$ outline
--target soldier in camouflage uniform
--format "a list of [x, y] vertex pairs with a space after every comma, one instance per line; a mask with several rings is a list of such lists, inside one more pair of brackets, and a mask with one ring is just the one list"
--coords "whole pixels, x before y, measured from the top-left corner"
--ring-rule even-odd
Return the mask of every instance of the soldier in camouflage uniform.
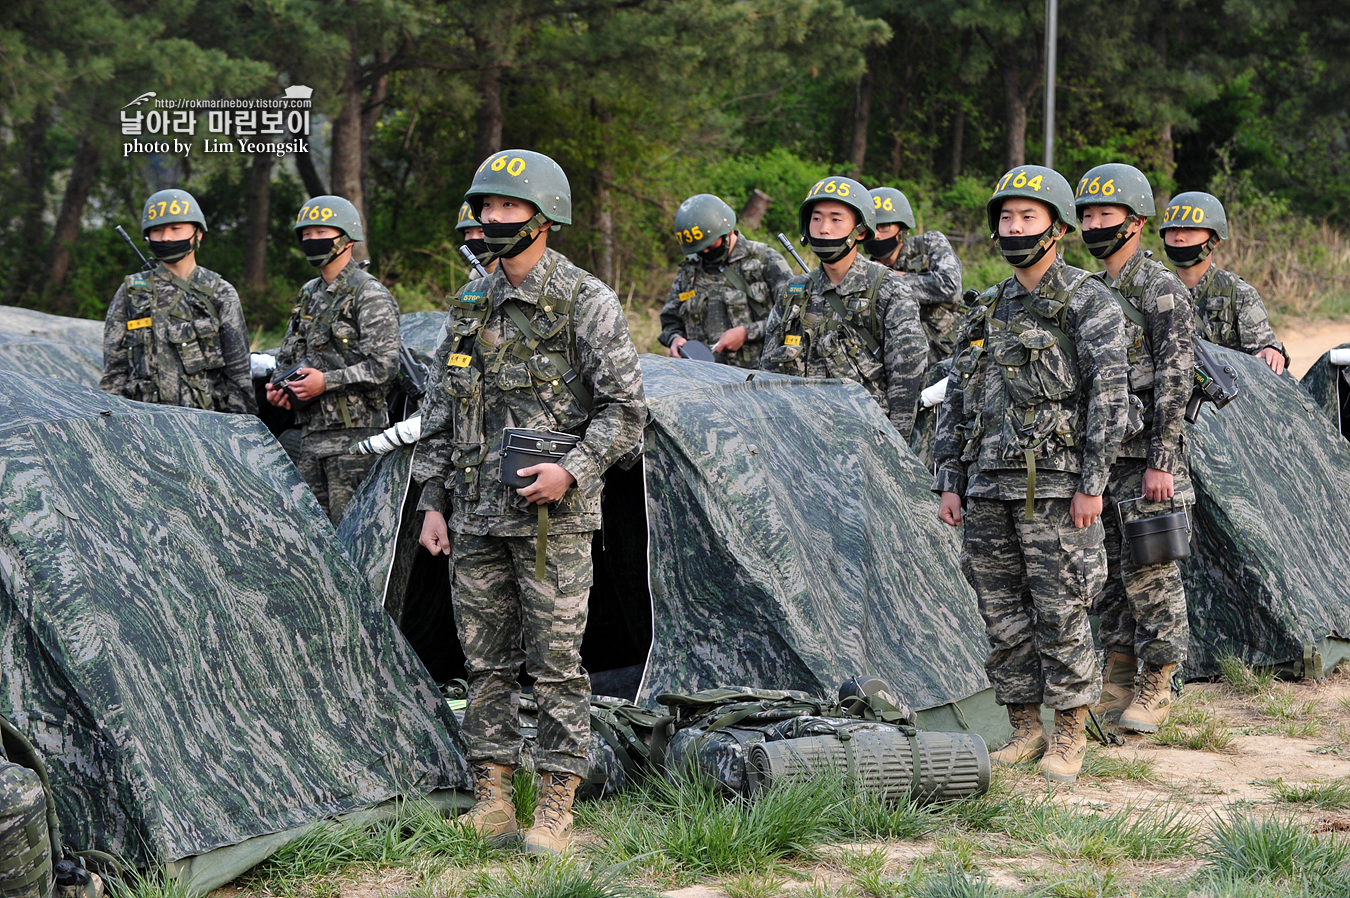
[[1277, 339], [1270, 324], [1267, 311], [1257, 291], [1240, 277], [1213, 264], [1211, 253], [1229, 233], [1225, 210], [1217, 197], [1201, 192], [1187, 192], [1175, 196], [1165, 211], [1160, 226], [1167, 256], [1177, 267], [1177, 275], [1189, 290], [1194, 308], [1196, 334], [1200, 339], [1260, 357], [1277, 375], [1282, 373], [1291, 361], [1281, 341]]
[[234, 287], [221, 276], [196, 264], [195, 253], [208, 227], [195, 197], [183, 190], [170, 189], [152, 194], [142, 212], [142, 231], [158, 263], [153, 269], [128, 276], [114, 295], [106, 316], [103, 343], [104, 371], [99, 388], [133, 400], [236, 413], [257, 412], [250, 372], [249, 340], [240, 300]]
[[[1007, 706], [1014, 732], [1008, 743], [990, 757], [1008, 765], [1041, 757], [1040, 769], [1050, 782], [1074, 782], [1086, 751], [1085, 725], [1088, 709], [1100, 692], [1100, 673], [1088, 618], [1088, 605], [1107, 575], [1101, 501], [1123, 432], [1127, 399], [1123, 317], [1117, 301], [1098, 277], [1062, 263], [1055, 244], [1076, 225], [1072, 190], [1061, 174], [1028, 164], [1005, 173], [988, 204], [989, 223], [1015, 276], [984, 292], [968, 310], [958, 333], [952, 375], [939, 419], [934, 453], [938, 471], [933, 489], [941, 494], [940, 519], [964, 530], [962, 569], [977, 595], [991, 649], [986, 666], [998, 702]], [[1042, 702], [1055, 710], [1054, 734], [1049, 743], [1040, 720]]]
[[821, 267], [791, 280], [778, 299], [767, 321], [762, 370], [801, 376], [845, 379], [860, 383], [870, 392], [906, 441], [911, 436], [927, 357], [927, 346], [920, 323], [918, 302], [909, 281], [882, 265], [859, 257], [857, 244], [875, 234], [874, 209], [870, 194], [858, 181], [842, 177], [826, 177], [815, 184], [799, 207], [799, 223], [802, 236], [822, 263]]
[[1186, 601], [1179, 566], [1173, 561], [1139, 568], [1122, 536], [1120, 522], [1168, 512], [1176, 500], [1190, 501], [1189, 475], [1183, 439], [1184, 411], [1193, 388], [1194, 332], [1189, 290], [1164, 266], [1139, 246], [1146, 219], [1156, 213], [1151, 186], [1141, 171], [1126, 164], [1110, 163], [1090, 169], [1078, 182], [1075, 201], [1088, 251], [1104, 262], [1109, 285], [1115, 289], [1125, 321], [1130, 402], [1139, 413], [1138, 424], [1129, 428], [1108, 482], [1104, 520], [1109, 568], [1107, 580], [1097, 600], [1101, 642], [1107, 654], [1101, 699], [1095, 710], [1125, 729], [1155, 733], [1170, 711], [1172, 677], [1185, 656], [1190, 637]]
[[920, 306], [920, 317], [929, 345], [928, 364], [930, 368], [953, 355], [953, 332], [958, 322], [961, 304], [962, 266], [947, 237], [940, 232], [930, 230], [917, 235], [908, 232], [915, 227], [915, 218], [910, 203], [903, 193], [895, 188], [883, 187], [871, 190], [876, 219], [876, 236], [864, 242], [864, 248], [872, 259], [905, 275], [912, 281]]
[[472, 252], [479, 262], [490, 274], [496, 271], [499, 262], [492, 255], [488, 248], [481, 225], [474, 217], [472, 208], [468, 202], [463, 202], [459, 211], [456, 229], [463, 237], [465, 246]]
[[[590, 687], [579, 658], [592, 580], [591, 543], [599, 524], [604, 471], [639, 446], [646, 415], [639, 363], [615, 292], [547, 246], [548, 228], [571, 223], [570, 191], [565, 174], [551, 158], [526, 150], [508, 150], [493, 155], [481, 165], [466, 196], [501, 267], [492, 277], [473, 281], [451, 304], [446, 331], [433, 363], [441, 370], [437, 389], [427, 395], [423, 444], [415, 458], [413, 476], [423, 486], [419, 507], [425, 513], [420, 543], [433, 553], [450, 553], [457, 628], [465, 654], [469, 696], [463, 728], [476, 781], [476, 801], [468, 820], [484, 836], [503, 840], [517, 833], [510, 782], [521, 753], [516, 670], [522, 662], [534, 680], [539, 716], [536, 762], [544, 782], [533, 825], [523, 837], [526, 853], [560, 853], [570, 845], [574, 792], [588, 768]], [[520, 468], [519, 477], [536, 479], [520, 490], [502, 483], [503, 430], [508, 427], [562, 431], [582, 439], [557, 462]], [[453, 495], [449, 527], [444, 516]]]
[[[317, 196], [302, 205], [294, 228], [307, 259], [321, 274], [301, 287], [276, 361], [282, 371], [300, 362], [302, 378], [289, 384], [298, 399], [309, 404], [294, 410], [301, 433], [301, 446], [294, 458], [299, 471], [334, 524], [379, 456], [349, 453], [352, 446], [389, 426], [387, 395], [399, 371], [400, 338], [398, 306], [389, 291], [350, 257], [353, 245], [365, 238], [359, 214], [350, 202], [338, 196]], [[289, 397], [269, 384], [266, 399], [277, 407], [292, 408]]]
[[735, 213], [723, 200], [706, 193], [687, 198], [677, 211], [675, 219], [676, 237], [687, 257], [680, 266], [660, 316], [663, 329], [658, 339], [672, 357], [679, 357], [680, 346], [689, 339], [704, 342], [713, 349], [717, 362], [743, 368], [758, 369], [764, 340], [764, 322], [780, 290], [791, 278], [791, 272], [781, 254], [767, 245], [747, 239], [735, 229]]

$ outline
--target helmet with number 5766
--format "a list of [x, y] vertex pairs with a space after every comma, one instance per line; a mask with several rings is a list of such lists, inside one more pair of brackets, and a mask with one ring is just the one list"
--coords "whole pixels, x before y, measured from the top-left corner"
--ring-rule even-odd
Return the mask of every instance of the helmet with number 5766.
[[719, 238], [731, 233], [736, 225], [736, 214], [726, 202], [711, 194], [698, 194], [688, 198], [678, 207], [675, 217], [676, 237], [684, 254], [692, 255], [704, 251]]
[[916, 226], [915, 217], [908, 199], [900, 190], [889, 187], [878, 187], [871, 190], [876, 225], [899, 224], [902, 228], [911, 229]]
[[561, 167], [550, 157], [533, 151], [514, 149], [495, 153], [487, 158], [476, 171], [465, 199], [471, 206], [474, 217], [481, 221], [483, 197], [494, 195], [528, 201], [551, 223], [569, 226], [572, 222], [572, 206], [569, 182]]
[[343, 197], [332, 195], [322, 195], [311, 198], [301, 207], [294, 225], [294, 230], [298, 237], [305, 227], [330, 227], [341, 231], [353, 242], [364, 242], [364, 233], [360, 214], [352, 203]]
[[995, 189], [987, 204], [987, 214], [991, 233], [997, 236], [999, 219], [1004, 199], [1022, 197], [1036, 200], [1047, 205], [1058, 220], [1066, 225], [1069, 232], [1077, 229], [1077, 219], [1072, 188], [1062, 175], [1050, 168], [1036, 165], [1022, 165], [1009, 170], [996, 183]]
[[143, 208], [141, 228], [143, 237], [148, 237], [149, 230], [153, 228], [176, 223], [192, 223], [202, 232], [206, 232], [208, 228], [199, 204], [191, 194], [182, 189], [172, 188], [159, 191], [151, 195]]
[[873, 200], [870, 192], [859, 181], [841, 176], [828, 176], [815, 183], [799, 207], [799, 228], [804, 240], [808, 235], [812, 209], [815, 204], [824, 201], [837, 201], [854, 209], [859, 214], [859, 224], [867, 230], [861, 239], [866, 239], [875, 236], [876, 220]]
[[1190, 191], [1179, 194], [1173, 198], [1165, 210], [1159, 227], [1160, 231], [1175, 228], [1202, 228], [1211, 230], [1220, 239], [1228, 239], [1229, 233], [1225, 210], [1221, 202], [1214, 196], [1208, 193], [1196, 191]]
[[1126, 208], [1135, 215], [1150, 217], [1157, 214], [1151, 186], [1143, 173], [1133, 166], [1122, 163], [1107, 163], [1093, 168], [1084, 174], [1078, 183], [1075, 193], [1075, 204], [1080, 216], [1083, 209], [1095, 205], [1118, 205]]

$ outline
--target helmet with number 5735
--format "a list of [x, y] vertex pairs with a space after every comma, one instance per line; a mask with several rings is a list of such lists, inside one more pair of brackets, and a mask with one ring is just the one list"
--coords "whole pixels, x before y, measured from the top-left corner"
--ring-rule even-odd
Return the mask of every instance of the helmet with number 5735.
[[902, 228], [911, 229], [915, 227], [915, 217], [910, 203], [907, 198], [900, 190], [889, 187], [877, 187], [870, 191], [873, 201], [875, 220], [877, 226], [888, 224], [899, 224]]
[[1211, 230], [1220, 239], [1228, 239], [1229, 233], [1225, 210], [1221, 202], [1214, 196], [1208, 193], [1196, 191], [1190, 191], [1179, 194], [1173, 198], [1165, 210], [1159, 227], [1160, 231], [1175, 228], [1202, 228]]
[[1157, 214], [1151, 186], [1143, 173], [1133, 166], [1122, 163], [1107, 163], [1092, 168], [1081, 177], [1075, 192], [1075, 204], [1080, 216], [1083, 209], [1095, 205], [1118, 205], [1127, 208], [1132, 214], [1149, 217]]
[[997, 236], [999, 219], [1004, 199], [1022, 197], [1036, 200], [1047, 205], [1058, 220], [1067, 225], [1068, 232], [1076, 230], [1077, 217], [1072, 188], [1062, 175], [1050, 168], [1036, 165], [1022, 165], [1009, 170], [996, 183], [995, 189], [987, 204], [987, 214], [991, 233]]
[[301, 207], [294, 225], [294, 230], [298, 237], [305, 227], [330, 227], [341, 231], [353, 242], [365, 241], [361, 217], [355, 206], [348, 200], [342, 197], [333, 195], [322, 195], [311, 198]]
[[208, 230], [200, 205], [190, 193], [182, 189], [172, 188], [159, 191], [151, 195], [143, 208], [141, 227], [143, 237], [148, 237], [148, 233], [151, 228], [178, 223], [192, 223], [204, 233]]
[[719, 238], [731, 233], [737, 223], [735, 213], [727, 203], [713, 194], [698, 194], [688, 198], [678, 207], [675, 217], [676, 238], [683, 252], [690, 255], [702, 252]]
[[876, 220], [873, 200], [870, 192], [859, 181], [841, 176], [827, 176], [814, 184], [799, 207], [799, 228], [804, 241], [808, 235], [812, 209], [814, 205], [822, 201], [837, 201], [854, 209], [859, 214], [859, 223], [866, 231], [861, 240], [875, 236]]
[[465, 198], [472, 208], [474, 217], [480, 220], [483, 198], [489, 194], [528, 201], [549, 221], [558, 225], [570, 225], [572, 221], [572, 206], [569, 182], [561, 167], [550, 157], [533, 151], [514, 149], [491, 154], [477, 169]]

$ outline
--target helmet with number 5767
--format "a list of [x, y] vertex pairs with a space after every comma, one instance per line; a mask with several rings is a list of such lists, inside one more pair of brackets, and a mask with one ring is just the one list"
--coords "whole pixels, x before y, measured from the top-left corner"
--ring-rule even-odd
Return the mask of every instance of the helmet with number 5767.
[[736, 215], [727, 203], [713, 194], [698, 194], [688, 198], [678, 207], [675, 217], [676, 237], [684, 254], [692, 255], [704, 251], [719, 238], [731, 233], [736, 225]]
[[1146, 177], [1139, 169], [1125, 163], [1107, 163], [1093, 168], [1084, 174], [1078, 183], [1075, 193], [1075, 204], [1080, 216], [1083, 209], [1095, 205], [1117, 205], [1125, 207], [1134, 215], [1152, 217], [1156, 212], [1152, 189]]
[[159, 191], [151, 195], [143, 208], [141, 227], [143, 237], [148, 237], [149, 230], [153, 228], [176, 223], [191, 223], [205, 233], [208, 229], [200, 205], [190, 193], [182, 189], [172, 188]]
[[513, 149], [495, 153], [487, 158], [476, 171], [465, 199], [471, 206], [474, 217], [481, 221], [481, 211], [484, 196], [494, 195], [528, 201], [551, 223], [569, 226], [572, 222], [572, 206], [569, 182], [561, 167], [550, 157], [533, 151]]
[[916, 226], [915, 217], [908, 199], [900, 190], [889, 187], [878, 187], [871, 190], [876, 225], [899, 224], [902, 228], [911, 229]]
[[1220, 239], [1228, 239], [1229, 233], [1225, 210], [1221, 202], [1214, 196], [1208, 193], [1196, 191], [1190, 191], [1179, 194], [1173, 198], [1165, 210], [1159, 227], [1160, 231], [1175, 228], [1202, 228], [1211, 230]]
[[837, 201], [850, 207], [858, 213], [859, 223], [866, 231], [862, 240], [875, 236], [876, 220], [873, 200], [870, 192], [859, 181], [841, 176], [827, 176], [814, 184], [799, 207], [799, 228], [804, 240], [808, 235], [812, 209], [815, 204], [824, 201]]
[[1058, 220], [1066, 225], [1069, 232], [1077, 229], [1077, 219], [1072, 188], [1062, 175], [1050, 168], [1036, 165], [1022, 165], [1009, 170], [996, 183], [995, 189], [987, 204], [987, 214], [991, 233], [997, 235], [999, 219], [1004, 199], [1022, 197], [1036, 200], [1047, 205]]
[[320, 195], [312, 198], [302, 205], [294, 224], [294, 230], [298, 237], [305, 227], [330, 227], [341, 231], [353, 242], [364, 242], [364, 233], [360, 214], [352, 203], [343, 197], [332, 195]]

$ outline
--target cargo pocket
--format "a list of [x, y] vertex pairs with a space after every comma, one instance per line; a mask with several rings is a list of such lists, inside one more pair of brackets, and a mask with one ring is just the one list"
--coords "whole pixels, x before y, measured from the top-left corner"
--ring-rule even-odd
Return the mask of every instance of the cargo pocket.
[[358, 348], [355, 344], [359, 337], [358, 331], [352, 323], [344, 320], [338, 320], [333, 323], [331, 330], [334, 346], [343, 356], [345, 361], [350, 360], [351, 354], [357, 352]]
[[527, 362], [526, 366], [535, 382], [536, 395], [553, 419], [555, 429], [569, 431], [583, 426], [590, 415], [583, 409], [570, 388], [562, 382], [563, 374], [551, 360], [542, 355], [535, 355]]
[[1071, 514], [1067, 509], [1059, 528], [1059, 541], [1064, 554], [1062, 561], [1064, 584], [1069, 594], [1066, 598], [1085, 606], [1104, 584], [1107, 576], [1107, 563], [1103, 525], [1100, 517], [1089, 526], [1081, 529], [1074, 526]]
[[555, 571], [558, 590], [563, 595], [574, 594], [593, 586], [594, 570], [589, 549], [583, 553], [570, 553], [558, 559]]
[[200, 346], [193, 320], [170, 319], [166, 326], [166, 337], [174, 346], [178, 353], [183, 371], [189, 375], [199, 373], [207, 367], [206, 359]]
[[220, 334], [220, 323], [208, 317], [194, 319], [193, 324], [205, 362], [204, 368], [212, 370], [225, 368], [225, 362]]
[[804, 366], [802, 358], [804, 338], [803, 342], [796, 345], [780, 345], [768, 347], [764, 350], [761, 362], [761, 369], [766, 371], [799, 376], [804, 373]]

